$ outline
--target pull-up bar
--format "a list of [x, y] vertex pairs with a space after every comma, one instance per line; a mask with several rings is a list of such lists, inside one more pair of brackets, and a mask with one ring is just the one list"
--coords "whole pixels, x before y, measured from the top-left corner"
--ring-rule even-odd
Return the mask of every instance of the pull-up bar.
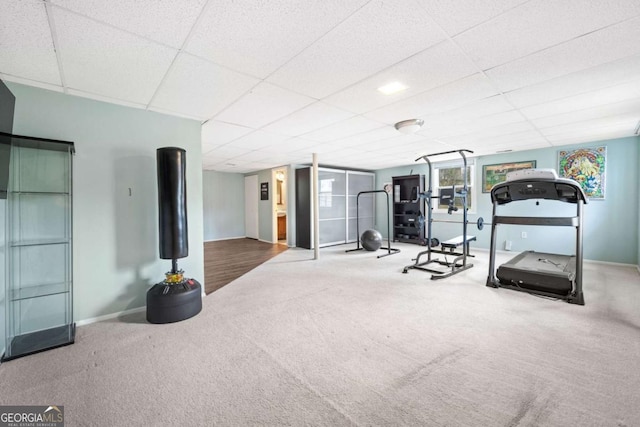
[[415, 161], [422, 160], [420, 159], [425, 159], [425, 161], [427, 157], [433, 157], [441, 155], [457, 153], [460, 154], [466, 161], [466, 158], [464, 154], [464, 152], [473, 153], [473, 151], [466, 149], [460, 149], [458, 150], [454, 150], [443, 152], [435, 153], [424, 155], [416, 159]]
[[[428, 187], [427, 192], [417, 196], [425, 198], [428, 206], [426, 222], [427, 228], [427, 250], [419, 253], [415, 259], [415, 263], [404, 268], [402, 273], [407, 273], [409, 269], [417, 269], [434, 273], [431, 278], [433, 280], [445, 278], [470, 268], [474, 265], [467, 262], [469, 247], [468, 241], [475, 240], [467, 237], [467, 226], [469, 222], [467, 218], [467, 212], [468, 208], [467, 201], [468, 193], [467, 170], [467, 159], [465, 153], [473, 153], [473, 151], [466, 149], [459, 149], [424, 155], [416, 159], [416, 161], [423, 160], [427, 163], [429, 174]], [[461, 237], [451, 240], [459, 241], [463, 248], [462, 253], [451, 262], [438, 260], [431, 257], [432, 252], [439, 252], [431, 249], [432, 235], [432, 229], [431, 224], [435, 221], [432, 217], [432, 206], [431, 202], [432, 194], [432, 175], [433, 169], [432, 164], [429, 158], [442, 155], [456, 153], [462, 157], [463, 163], [462, 177], [463, 179], [463, 189], [461, 193], [463, 217], [462, 221], [463, 233]], [[436, 263], [450, 267], [450, 272], [444, 272], [426, 267], [429, 263]], [[484, 222], [481, 217], [477, 223], [477, 228], [482, 229]], [[427, 255], [427, 261], [420, 260], [423, 255]], [[459, 222], [457, 221], [442, 221], [445, 222]]]
[[368, 191], [362, 191], [357, 194], [356, 201], [356, 237], [357, 247], [354, 249], [344, 251], [349, 252], [358, 251], [363, 249], [360, 245], [359, 218], [359, 199], [362, 194], [385, 193], [386, 197], [387, 213], [387, 243], [388, 243], [386, 248], [380, 248], [388, 250], [386, 254], [378, 255], [377, 258], [379, 258], [394, 254], [400, 252], [400, 249], [395, 248], [391, 248], [390, 242], [390, 208], [389, 193], [384, 190], [372, 190]]

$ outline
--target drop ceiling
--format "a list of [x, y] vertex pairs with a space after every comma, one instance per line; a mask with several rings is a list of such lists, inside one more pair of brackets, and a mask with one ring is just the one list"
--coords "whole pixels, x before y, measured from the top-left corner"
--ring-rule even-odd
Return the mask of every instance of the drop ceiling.
[[[314, 152], [323, 164], [366, 169], [376, 169], [410, 164], [420, 155], [438, 151], [465, 148], [482, 155], [634, 136], [640, 119], [640, 0], [245, 0], [2, 0], [0, 19], [0, 79], [142, 109], [195, 119], [202, 123], [203, 169], [244, 173], [290, 164], [309, 163]], [[415, 135], [402, 135], [392, 127], [397, 121], [420, 118], [426, 123]], [[387, 96], [377, 89], [395, 81], [407, 88]]]

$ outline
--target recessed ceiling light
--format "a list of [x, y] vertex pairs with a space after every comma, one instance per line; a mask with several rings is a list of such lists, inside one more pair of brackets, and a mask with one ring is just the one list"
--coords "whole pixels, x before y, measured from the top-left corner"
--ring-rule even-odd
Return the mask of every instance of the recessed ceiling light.
[[407, 86], [399, 82], [395, 81], [387, 84], [378, 88], [377, 90], [382, 93], [386, 95], [390, 95], [404, 90], [408, 88]]

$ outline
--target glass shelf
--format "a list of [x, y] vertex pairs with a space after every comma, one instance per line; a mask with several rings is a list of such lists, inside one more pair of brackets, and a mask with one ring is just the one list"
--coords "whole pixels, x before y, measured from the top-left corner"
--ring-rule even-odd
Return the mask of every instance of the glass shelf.
[[14, 289], [10, 291], [11, 296], [10, 301], [16, 301], [33, 298], [36, 298], [65, 293], [70, 291], [71, 285], [68, 281], [62, 283], [44, 284], [40, 285], [24, 287], [18, 289]]
[[32, 240], [28, 240], [15, 242], [11, 242], [10, 245], [12, 247], [22, 247], [33, 246], [56, 245], [63, 245], [71, 243], [71, 239], [36, 239]]
[[9, 194], [22, 195], [70, 195], [70, 193], [68, 192], [54, 191], [29, 191], [17, 190], [13, 191], [13, 190], [9, 192]]

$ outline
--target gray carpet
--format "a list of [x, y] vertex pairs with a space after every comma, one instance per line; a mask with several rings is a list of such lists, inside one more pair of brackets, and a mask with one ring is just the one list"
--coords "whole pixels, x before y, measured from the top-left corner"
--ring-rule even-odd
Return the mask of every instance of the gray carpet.
[[68, 425], [209, 425], [232, 426], [256, 425], [461, 426], [639, 426], [640, 418], [640, 278], [635, 268], [585, 264], [585, 307], [580, 307], [512, 291], [486, 288], [487, 252], [477, 252], [474, 268], [442, 281], [430, 281], [427, 272], [399, 273], [420, 247], [399, 244], [402, 253], [377, 260], [370, 252], [343, 253], [351, 245], [322, 249], [320, 261], [310, 261], [313, 252], [293, 249], [283, 253], [205, 299], [203, 312], [191, 320], [169, 325], [146, 325], [143, 313], [78, 328], [77, 344], [0, 364], [0, 404], [64, 405]]

